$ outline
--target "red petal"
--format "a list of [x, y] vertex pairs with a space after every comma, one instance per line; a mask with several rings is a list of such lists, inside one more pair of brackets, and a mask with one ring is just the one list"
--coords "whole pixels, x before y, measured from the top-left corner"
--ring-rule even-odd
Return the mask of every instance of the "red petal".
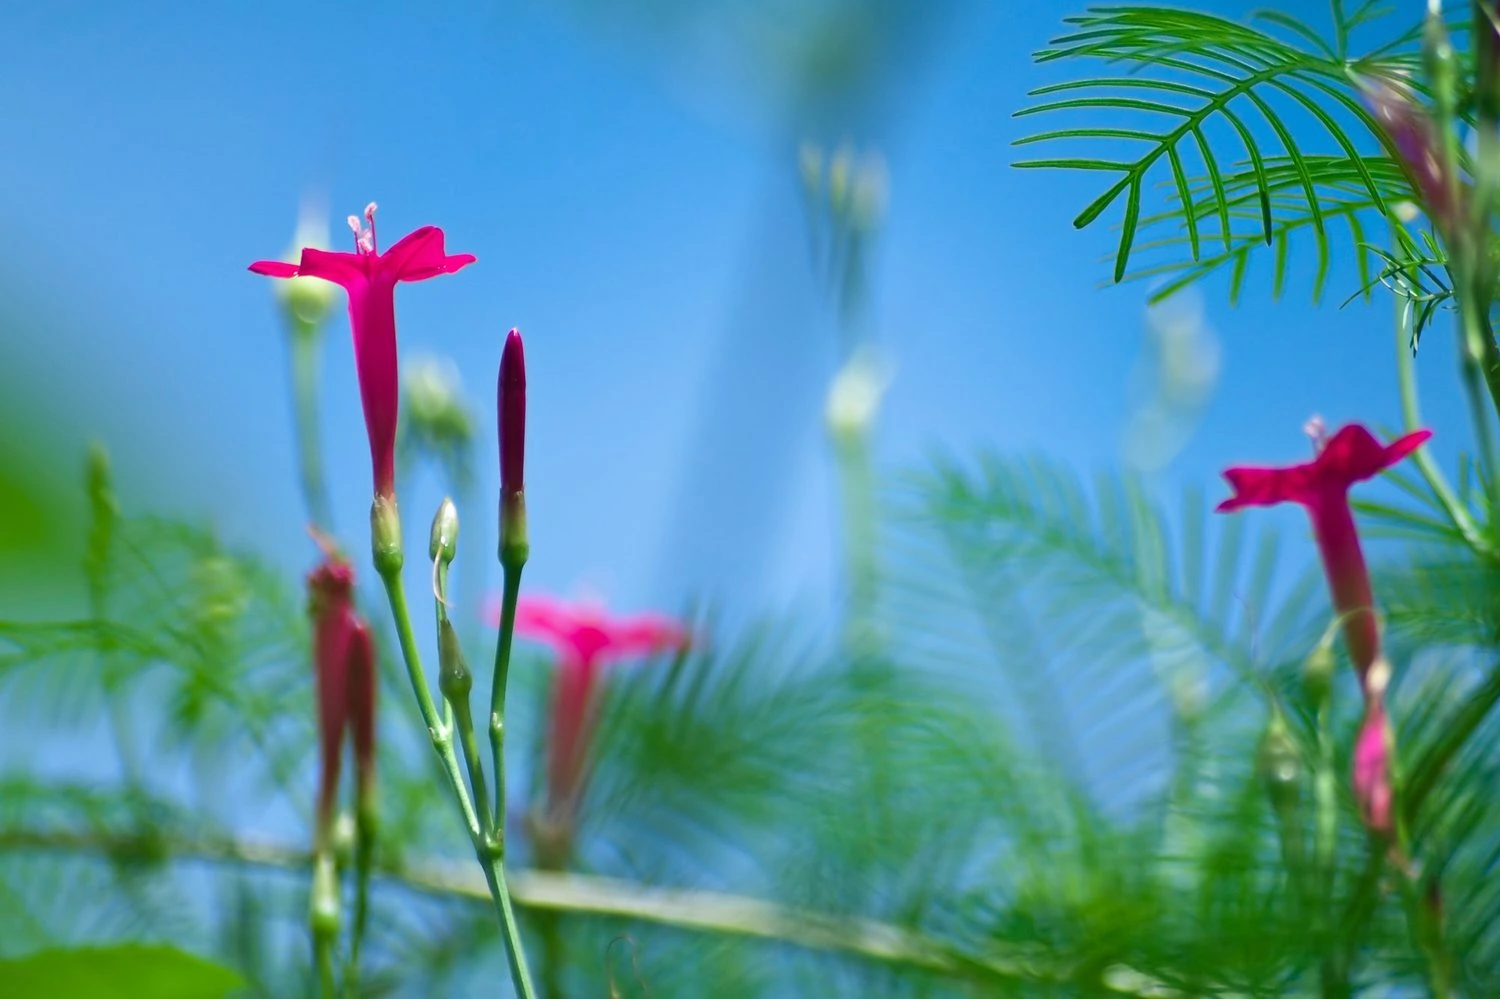
[[267, 260], [253, 262], [249, 267], [250, 272], [262, 275], [279, 278], [289, 278], [298, 276], [299, 272], [297, 265], [281, 261]]
[[374, 648], [368, 628], [355, 616], [347, 642], [348, 678], [348, 695], [357, 774], [361, 787], [366, 787], [373, 777], [376, 743], [376, 695], [377, 683], [374, 662]]
[[299, 275], [322, 278], [347, 288], [356, 283], [368, 280], [364, 255], [355, 253], [328, 251], [312, 248], [303, 248], [298, 269]]
[[1311, 493], [1312, 465], [1297, 465], [1285, 468], [1237, 467], [1227, 469], [1223, 474], [1234, 490], [1234, 495], [1219, 504], [1216, 510], [1220, 512], [1230, 512], [1249, 506], [1267, 506], [1287, 502], [1305, 502]]
[[424, 226], [402, 238], [380, 257], [382, 270], [395, 281], [418, 281], [459, 270], [478, 259], [470, 254], [446, 255], [444, 245], [444, 233], [439, 227]]
[[610, 652], [616, 656], [641, 655], [652, 654], [680, 649], [689, 642], [689, 634], [677, 622], [660, 615], [643, 615], [621, 620], [610, 627]]

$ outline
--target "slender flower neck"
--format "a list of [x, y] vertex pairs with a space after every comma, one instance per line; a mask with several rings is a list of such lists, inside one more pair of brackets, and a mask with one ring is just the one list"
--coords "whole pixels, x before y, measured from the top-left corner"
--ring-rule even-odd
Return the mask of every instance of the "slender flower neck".
[[378, 256], [375, 226], [375, 213], [378, 207], [376, 203], [372, 202], [365, 207], [363, 218], [363, 225], [360, 217], [353, 215], [348, 216], [347, 221], [355, 237], [356, 252], [363, 256]]

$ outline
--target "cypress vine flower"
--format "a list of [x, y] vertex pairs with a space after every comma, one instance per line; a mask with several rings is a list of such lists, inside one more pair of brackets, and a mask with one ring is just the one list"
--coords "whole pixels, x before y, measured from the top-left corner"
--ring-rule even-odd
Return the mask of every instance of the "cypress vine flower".
[[1218, 505], [1218, 512], [1232, 512], [1248, 506], [1270, 506], [1285, 502], [1295, 502], [1308, 510], [1336, 612], [1343, 624], [1346, 644], [1362, 685], [1378, 657], [1380, 645], [1371, 584], [1349, 502], [1348, 490], [1354, 483], [1366, 480], [1402, 460], [1428, 440], [1432, 432], [1421, 429], [1383, 445], [1360, 424], [1349, 424], [1324, 441], [1320, 424], [1314, 436], [1318, 453], [1313, 462], [1283, 467], [1232, 467], [1223, 472], [1235, 494]]
[[1428, 214], [1445, 239], [1452, 240], [1457, 236], [1466, 206], [1466, 184], [1454, 175], [1454, 165], [1448, 162], [1438, 128], [1430, 115], [1408, 92], [1385, 81], [1378, 80], [1361, 83], [1364, 101], [1384, 134], [1387, 144], [1402, 167]]
[[250, 265], [251, 272], [278, 278], [317, 277], [339, 285], [347, 292], [360, 393], [370, 446], [375, 494], [389, 500], [394, 498], [394, 452], [399, 394], [394, 293], [397, 282], [418, 281], [455, 272], [477, 260], [472, 254], [446, 254], [442, 229], [427, 225], [405, 236], [384, 253], [377, 250], [374, 220], [376, 205], [372, 203], [365, 209], [363, 226], [357, 216], [348, 217], [357, 248], [352, 253], [326, 251], [311, 247], [302, 249], [298, 264], [263, 259]]
[[609, 616], [595, 605], [570, 605], [547, 597], [522, 597], [518, 603], [515, 630], [518, 635], [550, 646], [559, 658], [549, 723], [545, 814], [549, 824], [570, 837], [573, 820], [586, 783], [590, 745], [597, 720], [598, 681], [603, 667], [623, 660], [686, 648], [690, 633], [678, 623], [661, 615]]
[[309, 612], [313, 620], [313, 653], [316, 681], [321, 772], [316, 814], [316, 829], [320, 850], [328, 845], [336, 805], [345, 730], [350, 730], [354, 747], [358, 799], [367, 803], [373, 793], [375, 753], [375, 697], [376, 681], [373, 644], [368, 626], [353, 608], [352, 595], [354, 579], [352, 567], [323, 539], [318, 537], [325, 558], [308, 576]]

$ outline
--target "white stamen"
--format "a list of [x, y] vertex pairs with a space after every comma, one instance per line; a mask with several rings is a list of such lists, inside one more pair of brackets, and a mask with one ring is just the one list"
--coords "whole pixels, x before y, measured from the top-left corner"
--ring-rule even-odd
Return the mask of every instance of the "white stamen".
[[1321, 415], [1313, 414], [1304, 425], [1303, 431], [1312, 443], [1315, 453], [1320, 452], [1325, 444], [1327, 439], [1326, 425]]

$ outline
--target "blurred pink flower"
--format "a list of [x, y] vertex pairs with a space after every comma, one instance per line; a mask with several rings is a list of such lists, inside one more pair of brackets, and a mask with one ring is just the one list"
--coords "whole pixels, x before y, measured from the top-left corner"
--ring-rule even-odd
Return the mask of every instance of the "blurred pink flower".
[[1391, 772], [1391, 750], [1392, 740], [1389, 723], [1382, 699], [1377, 696], [1369, 702], [1365, 717], [1355, 743], [1352, 764], [1352, 784], [1363, 822], [1372, 832], [1389, 839], [1393, 833], [1393, 788]]
[[375, 493], [388, 498], [394, 497], [394, 448], [397, 424], [398, 380], [394, 287], [400, 281], [419, 281], [454, 272], [477, 260], [472, 254], [447, 255], [441, 228], [424, 226], [402, 238], [383, 254], [377, 251], [374, 222], [375, 203], [364, 210], [365, 227], [355, 215], [348, 218], [355, 235], [356, 252], [332, 252], [309, 247], [302, 250], [299, 264], [264, 259], [250, 265], [251, 272], [279, 278], [318, 277], [342, 286], [348, 296], [358, 380], [371, 452]]
[[1286, 502], [1298, 503], [1308, 510], [1337, 613], [1342, 617], [1347, 647], [1362, 682], [1379, 653], [1379, 637], [1370, 580], [1348, 499], [1348, 489], [1354, 483], [1366, 480], [1402, 460], [1428, 440], [1432, 432], [1421, 429], [1383, 445], [1360, 424], [1349, 424], [1320, 444], [1318, 454], [1312, 462], [1278, 468], [1233, 467], [1223, 472], [1235, 494], [1218, 505], [1218, 512], [1232, 512], [1248, 506], [1268, 506]]
[[[551, 713], [548, 747], [547, 810], [554, 821], [569, 826], [585, 784], [589, 748], [596, 721], [598, 676], [601, 668], [620, 660], [684, 649], [691, 639], [687, 629], [663, 615], [609, 617], [600, 607], [587, 604], [569, 604], [547, 597], [521, 597], [517, 608], [516, 635], [551, 646], [559, 660]], [[498, 605], [491, 607], [491, 623], [498, 623]]]
[[336, 804], [344, 731], [352, 728], [359, 793], [362, 799], [373, 789], [375, 745], [375, 687], [374, 651], [369, 629], [352, 606], [353, 570], [332, 548], [320, 539], [325, 559], [308, 575], [309, 610], [314, 624], [313, 649], [318, 706], [318, 727], [321, 767], [317, 811], [317, 833], [321, 841], [329, 833]]

